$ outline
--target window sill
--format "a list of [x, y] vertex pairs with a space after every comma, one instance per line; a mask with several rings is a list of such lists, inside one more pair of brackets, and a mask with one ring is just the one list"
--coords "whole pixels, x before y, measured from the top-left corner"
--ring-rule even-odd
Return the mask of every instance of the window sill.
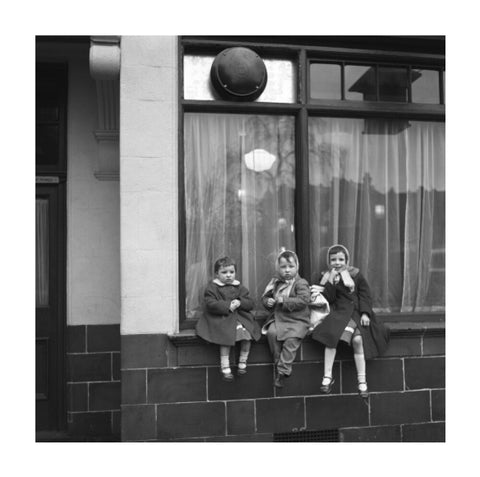
[[[432, 336], [444, 336], [445, 332], [445, 321], [436, 320], [432, 321], [401, 321], [385, 320], [385, 325], [390, 329], [392, 337], [399, 337]], [[168, 337], [173, 344], [178, 347], [193, 345], [197, 345], [206, 342], [197, 336], [194, 329], [184, 329], [177, 333], [168, 334]], [[262, 336], [261, 341], [265, 340], [265, 336]], [[305, 340], [309, 340], [311, 339], [308, 335]]]

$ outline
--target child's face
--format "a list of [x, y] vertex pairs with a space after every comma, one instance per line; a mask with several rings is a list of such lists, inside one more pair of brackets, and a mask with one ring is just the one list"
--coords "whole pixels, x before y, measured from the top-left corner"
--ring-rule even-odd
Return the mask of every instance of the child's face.
[[286, 258], [282, 257], [279, 262], [278, 272], [283, 279], [288, 280], [294, 278], [297, 274], [298, 269], [297, 266], [293, 260], [287, 260]]
[[338, 252], [335, 254], [330, 255], [330, 266], [331, 266], [335, 269], [339, 269], [345, 266], [346, 264], [346, 258], [344, 253], [342, 252]]
[[216, 274], [216, 276], [221, 282], [225, 284], [229, 284], [233, 282], [235, 278], [235, 274], [236, 274], [234, 265], [228, 265], [230, 266], [220, 267], [220, 268]]

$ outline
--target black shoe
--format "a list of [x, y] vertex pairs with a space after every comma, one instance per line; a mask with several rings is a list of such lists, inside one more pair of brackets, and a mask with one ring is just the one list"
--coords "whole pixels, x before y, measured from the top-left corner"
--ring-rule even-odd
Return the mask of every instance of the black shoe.
[[275, 387], [279, 388], [283, 388], [284, 386], [284, 381], [286, 377], [286, 376], [280, 373], [278, 373], [275, 378], [274, 385]]
[[239, 368], [241, 367], [237, 368], [237, 374], [238, 376], [242, 376], [246, 374], [247, 374], [247, 368]]

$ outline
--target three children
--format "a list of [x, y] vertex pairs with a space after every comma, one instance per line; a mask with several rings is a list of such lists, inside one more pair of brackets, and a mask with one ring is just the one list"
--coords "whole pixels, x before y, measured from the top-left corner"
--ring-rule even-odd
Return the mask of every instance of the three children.
[[[342, 244], [329, 247], [327, 261], [329, 268], [322, 276], [320, 284], [311, 286], [298, 274], [299, 264], [297, 255], [291, 251], [282, 251], [276, 259], [276, 274], [267, 285], [262, 296], [262, 303], [271, 313], [261, 331], [266, 337], [274, 360], [275, 372], [274, 386], [280, 388], [284, 386], [284, 380], [291, 375], [293, 362], [303, 339], [310, 330], [310, 300], [320, 293], [326, 298], [330, 305], [330, 313], [313, 329], [312, 338], [325, 346], [324, 374], [320, 389], [324, 393], [330, 393], [334, 382], [332, 371], [338, 343], [343, 341], [352, 346], [357, 375], [359, 395], [368, 397], [365, 360], [382, 354], [386, 349], [389, 338], [389, 331], [374, 315], [368, 283], [358, 269], [349, 265], [349, 252]], [[254, 306], [248, 291], [236, 278], [236, 264], [231, 258], [225, 257], [216, 261], [214, 267], [215, 277], [205, 290], [205, 312], [197, 324], [197, 334], [207, 341], [220, 345], [220, 363], [223, 379], [230, 382], [234, 379], [229, 363], [230, 348], [240, 340], [240, 354], [237, 374], [241, 375], [246, 373], [248, 357], [252, 340], [260, 339], [260, 330], [251, 312]]]

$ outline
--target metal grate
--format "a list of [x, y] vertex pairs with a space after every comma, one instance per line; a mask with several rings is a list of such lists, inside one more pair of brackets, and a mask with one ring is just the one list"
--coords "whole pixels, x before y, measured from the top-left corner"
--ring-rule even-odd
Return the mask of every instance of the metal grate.
[[273, 435], [273, 441], [276, 442], [339, 442], [339, 433], [338, 429], [327, 429], [329, 430], [311, 431], [303, 431], [284, 433], [277, 433]]

